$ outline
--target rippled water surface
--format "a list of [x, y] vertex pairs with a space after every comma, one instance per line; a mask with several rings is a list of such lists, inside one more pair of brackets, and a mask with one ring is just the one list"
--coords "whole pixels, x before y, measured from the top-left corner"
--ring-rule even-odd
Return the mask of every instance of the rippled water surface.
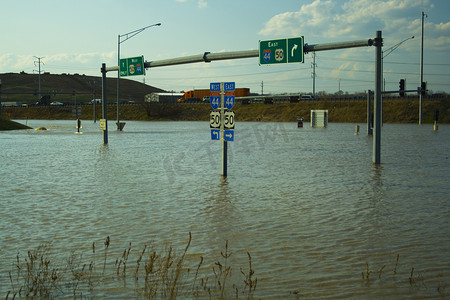
[[[228, 176], [225, 180], [220, 174], [220, 141], [211, 141], [208, 122], [128, 122], [123, 132], [109, 131], [109, 145], [103, 145], [103, 135], [93, 121], [83, 121], [82, 134], [75, 134], [75, 121], [53, 121], [29, 120], [27, 124], [33, 127], [46, 126], [48, 131], [35, 130], [0, 132], [1, 165], [0, 172], [0, 298], [12, 289], [9, 277], [18, 253], [24, 258], [27, 252], [48, 241], [63, 260], [76, 250], [89, 257], [93, 242], [102, 250], [106, 235], [111, 238], [111, 259], [118, 257], [131, 241], [133, 254], [140, 252], [144, 244], [171, 245], [180, 250], [184, 249], [191, 231], [192, 237], [187, 263], [195, 267], [201, 255], [211, 263], [220, 259], [227, 240], [232, 254], [229, 260], [237, 283], [242, 282], [240, 269], [247, 270], [249, 251], [258, 282], [255, 294], [256, 298], [401, 298], [442, 297], [450, 294], [450, 125], [441, 125], [436, 133], [430, 125], [403, 125], [385, 124], [382, 129], [381, 166], [372, 165], [372, 138], [363, 133], [354, 135], [354, 124], [329, 124], [328, 128], [297, 128], [295, 123], [237, 123], [234, 142], [229, 143]], [[91, 297], [114, 297], [135, 296], [132, 279], [106, 282], [96, 288]]]

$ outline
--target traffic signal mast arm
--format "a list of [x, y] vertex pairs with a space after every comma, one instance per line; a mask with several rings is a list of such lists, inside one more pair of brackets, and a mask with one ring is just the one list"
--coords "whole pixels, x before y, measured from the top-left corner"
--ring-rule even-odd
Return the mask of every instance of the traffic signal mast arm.
[[[175, 58], [148, 62], [144, 62], [144, 67], [147, 68], [159, 67], [173, 65], [203, 62], [210, 62], [216, 60], [238, 59], [255, 57], [259, 57], [259, 48], [254, 50], [249, 50], [215, 53], [205, 52], [202, 54]], [[354, 41], [311, 45], [305, 44], [303, 48], [304, 53], [348, 48], [358, 47], [373, 46], [375, 42], [371, 39], [366, 40]], [[106, 67], [106, 71], [118, 71], [120, 66], [113, 66], [111, 67]]]
[[425, 95], [426, 91], [427, 91], [426, 86], [426, 82], [422, 82], [421, 86], [414, 90], [407, 90], [405, 89], [406, 81], [405, 79], [400, 79], [399, 82], [399, 90], [397, 91], [382, 91], [382, 94], [393, 94], [398, 93], [400, 97], [404, 97], [405, 95], [405, 93], [415, 93]]

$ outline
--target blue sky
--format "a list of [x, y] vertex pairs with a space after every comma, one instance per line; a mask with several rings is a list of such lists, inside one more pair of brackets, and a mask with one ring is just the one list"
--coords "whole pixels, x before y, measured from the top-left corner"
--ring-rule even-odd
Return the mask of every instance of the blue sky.
[[[54, 73], [75, 73], [100, 76], [100, 67], [103, 62], [110, 66], [117, 65], [117, 36], [156, 23], [163, 23], [158, 27], [152, 27], [121, 44], [121, 58], [144, 55], [145, 60], [150, 61], [200, 54], [204, 52], [219, 52], [258, 49], [260, 40], [304, 36], [305, 43], [314, 44], [359, 40], [374, 38], [377, 30], [383, 30], [384, 50], [413, 35], [416, 37], [407, 41], [384, 59], [384, 75], [387, 90], [397, 90], [399, 78], [406, 78], [406, 89], [416, 89], [419, 83], [421, 12], [426, 12], [424, 43], [424, 81], [428, 81], [428, 88], [434, 92], [450, 92], [450, 1], [446, 0], [219, 0], [136, 0], [130, 1], [108, 0], [39, 0], [3, 0], [0, 15], [0, 73], [25, 71], [32, 74], [36, 69], [34, 56], [43, 57], [43, 71]], [[306, 54], [304, 64], [259, 66], [257, 58], [221, 61], [154, 68], [148, 69], [145, 77], [132, 78], [166, 90], [182, 91], [197, 88], [208, 88], [210, 82], [225, 81], [235, 81], [238, 87], [249, 87], [252, 92], [261, 93], [262, 85], [265, 93], [292, 93], [312, 91], [312, 54]], [[363, 92], [374, 87], [374, 67], [375, 47], [316, 52], [316, 91], [337, 92], [339, 87], [345, 92]], [[116, 73], [110, 72], [107, 77], [117, 77]]]

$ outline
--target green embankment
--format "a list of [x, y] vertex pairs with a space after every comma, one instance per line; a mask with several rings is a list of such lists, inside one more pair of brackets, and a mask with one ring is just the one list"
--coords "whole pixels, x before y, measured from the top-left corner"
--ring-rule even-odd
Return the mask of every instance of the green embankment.
[[[263, 121], [286, 122], [295, 122], [298, 116], [302, 116], [307, 123], [310, 118], [310, 111], [314, 109], [328, 109], [329, 122], [336, 122], [359, 123], [366, 122], [367, 102], [360, 100], [356, 101], [310, 101], [298, 103], [287, 103], [265, 104], [261, 103], [241, 104], [236, 104], [233, 109], [236, 114], [236, 121]], [[133, 120], [156, 121], [168, 120], [179, 121], [208, 121], [211, 108], [210, 104], [173, 104], [144, 103], [132, 105], [121, 105], [120, 110], [120, 120]], [[397, 99], [393, 100], [385, 99], [383, 103], [383, 119], [385, 123], [418, 123], [419, 104], [417, 99]], [[76, 119], [72, 114], [73, 106], [48, 106], [46, 107], [22, 107], [10, 108], [3, 112], [3, 116], [12, 119]], [[439, 123], [450, 123], [450, 100], [444, 99], [435, 100], [427, 99], [423, 106], [423, 123], [433, 123], [435, 110], [439, 109]], [[81, 119], [93, 119], [93, 105], [82, 106]], [[117, 109], [116, 105], [109, 105], [108, 110], [108, 120], [117, 120]], [[101, 105], [97, 105], [95, 118], [100, 119], [102, 115]]]

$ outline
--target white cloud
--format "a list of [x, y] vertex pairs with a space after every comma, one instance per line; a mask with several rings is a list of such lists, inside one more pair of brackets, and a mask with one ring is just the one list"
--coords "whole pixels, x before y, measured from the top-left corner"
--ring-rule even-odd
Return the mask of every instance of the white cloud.
[[427, 5], [430, 1], [424, 0], [353, 0], [345, 2], [334, 0], [315, 0], [310, 3], [302, 5], [298, 11], [287, 12], [276, 15], [270, 19], [260, 31], [259, 34], [266, 36], [271, 35], [304, 35], [313, 38], [345, 38], [349, 39], [363, 36], [365, 35], [369, 36], [374, 35], [377, 30], [400, 32], [406, 31], [411, 22], [415, 21], [419, 16], [412, 18], [423, 5]]
[[435, 29], [440, 31], [444, 31], [445, 33], [449, 33], [450, 29], [450, 22], [444, 23], [441, 22], [441, 23], [435, 25]]
[[198, 3], [198, 7], [201, 8], [206, 8], [207, 6], [207, 2], [204, 0], [199, 0]]
[[[96, 70], [100, 70], [102, 63], [107, 63], [107, 65], [117, 65], [117, 52], [112, 51], [102, 53], [96, 52], [76, 54], [68, 53], [60, 53], [43, 57], [41, 67], [41, 71], [44, 71], [54, 73], [86, 73], [93, 74], [97, 73]], [[9, 72], [19, 72], [24, 71], [30, 73], [39, 68], [36, 64], [37, 59], [32, 54], [26, 55], [18, 55], [10, 53], [0, 55], [0, 73]]]
[[[201, 8], [206, 8], [207, 6], [207, 1], [205, 0], [198, 0], [197, 3], [198, 7]], [[191, 2], [193, 0], [174, 0], [177, 2], [183, 3], [187, 2]]]

